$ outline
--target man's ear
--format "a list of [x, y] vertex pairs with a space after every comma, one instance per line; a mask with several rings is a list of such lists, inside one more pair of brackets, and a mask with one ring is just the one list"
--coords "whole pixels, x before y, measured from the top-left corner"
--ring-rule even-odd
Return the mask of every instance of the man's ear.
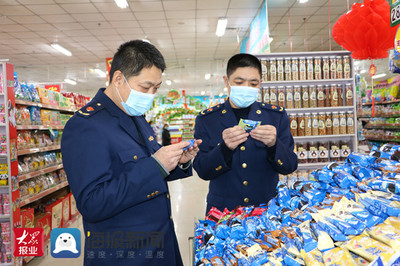
[[117, 70], [118, 71], [115, 71], [113, 76], [112, 83], [114, 86], [118, 88], [119, 87], [124, 83], [124, 77], [121, 71]]
[[228, 78], [225, 74], [223, 77], [224, 83], [226, 88], [230, 89], [230, 87], [228, 82]]

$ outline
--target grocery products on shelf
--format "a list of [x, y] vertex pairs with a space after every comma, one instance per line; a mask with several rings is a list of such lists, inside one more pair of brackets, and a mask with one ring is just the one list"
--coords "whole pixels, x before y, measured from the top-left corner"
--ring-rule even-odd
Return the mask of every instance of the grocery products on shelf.
[[262, 79], [265, 81], [298, 81], [313, 80], [346, 79], [351, 78], [351, 60], [349, 55], [335, 55], [313, 56], [311, 54], [287, 55], [272, 55], [267, 58], [261, 58], [262, 72]]
[[400, 145], [386, 145], [379, 148], [374, 146], [369, 155], [352, 152], [343, 163], [330, 163], [319, 169], [281, 177], [277, 187], [278, 195], [269, 202], [258, 206], [237, 207], [233, 210], [219, 210], [213, 207], [204, 220], [200, 220], [195, 226], [194, 251], [195, 265], [217, 263], [231, 265], [262, 265], [268, 262], [274, 265], [357, 265], [362, 262], [368, 263], [378, 259], [382, 265], [387, 265], [391, 259], [397, 259], [395, 255], [400, 246], [400, 180]]
[[290, 109], [326, 107], [330, 107], [353, 106], [353, 87], [351, 83], [347, 83], [345, 84], [326, 84], [310, 85], [278, 86], [263, 87], [264, 102], [270, 104], [276, 105]]
[[324, 141], [320, 142], [313, 141], [309, 142], [296, 142], [295, 147], [295, 152], [298, 157], [298, 161], [300, 164], [313, 163], [329, 162], [340, 161], [344, 161], [351, 152], [351, 148], [350, 141]]
[[354, 114], [352, 110], [347, 112], [326, 112], [298, 113], [293, 113], [289, 115], [290, 123], [290, 130], [293, 137], [300, 136], [315, 136], [347, 134], [354, 134]]
[[[311, 167], [310, 163], [320, 163], [332, 161], [343, 161], [351, 151], [357, 151], [356, 122], [355, 93], [353, 63], [349, 52], [330, 52], [284, 53], [258, 55], [262, 65], [262, 87], [259, 98], [265, 103], [285, 108], [290, 120], [290, 129], [296, 145], [295, 150], [299, 159], [299, 170]], [[340, 154], [341, 149], [344, 153]]]
[[17, 100], [21, 100], [32, 103], [39, 103], [46, 104], [52, 106], [65, 107], [67, 108], [78, 109], [86, 105], [88, 101], [85, 96], [75, 93], [65, 92], [61, 93], [56, 91], [54, 91], [39, 87], [36, 87], [32, 84], [24, 84], [19, 82], [17, 77], [17, 73], [14, 71], [14, 78], [15, 96]]
[[71, 114], [64, 114], [59, 111], [49, 110], [39, 108], [41, 107], [32, 106], [26, 107], [28, 106], [18, 106], [16, 110], [16, 119], [18, 125], [33, 125], [56, 126], [64, 126], [66, 123], [72, 116]]
[[49, 131], [37, 130], [19, 130], [17, 134], [17, 147], [19, 150], [26, 149], [37, 148], [49, 146], [60, 145], [63, 131], [53, 130], [51, 134]]
[[11, 263], [12, 261], [12, 240], [11, 227], [10, 222], [1, 222], [0, 224], [1, 228], [1, 232], [0, 251], [0, 262], [3, 263]]
[[19, 175], [35, 171], [42, 169], [62, 163], [61, 152], [43, 152], [45, 153], [40, 153], [30, 154], [22, 156], [19, 156], [18, 161], [18, 167]]
[[[392, 103], [394, 104], [379, 105], [375, 105], [375, 117], [395, 117], [400, 116], [400, 103]], [[373, 110], [372, 106], [362, 106], [362, 107], [358, 109], [358, 116], [361, 117], [372, 117], [373, 111]]]
[[60, 170], [49, 173], [26, 180], [20, 183], [20, 188], [19, 186], [20, 194], [21, 198], [25, 198], [31, 196], [32, 196], [50, 188], [67, 180], [66, 177], [65, 171], [61, 168]]

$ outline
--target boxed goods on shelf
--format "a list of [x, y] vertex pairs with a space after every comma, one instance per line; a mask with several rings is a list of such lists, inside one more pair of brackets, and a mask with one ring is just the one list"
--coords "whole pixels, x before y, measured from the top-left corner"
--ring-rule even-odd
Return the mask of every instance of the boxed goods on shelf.
[[35, 227], [39, 228], [43, 228], [44, 240], [45, 242], [50, 239], [51, 225], [51, 214], [49, 213], [45, 213], [37, 216], [35, 216]]
[[34, 209], [32, 208], [24, 208], [26, 209], [21, 209], [20, 214], [21, 214], [22, 228], [34, 228], [35, 224], [34, 223]]
[[77, 208], [75, 199], [72, 193], [71, 192], [69, 197], [70, 199], [70, 216], [71, 218], [79, 214], [79, 212]]
[[0, 262], [3, 263], [11, 263], [12, 259], [12, 253], [11, 236], [11, 231], [10, 222], [2, 222], [4, 223], [0, 223], [1, 227], [1, 233], [0, 252]]
[[1, 210], [0, 215], [6, 215], [4, 216], [10, 215], [11, 211], [10, 206], [10, 196], [7, 194], [2, 194], [0, 195], [1, 203]]
[[62, 202], [63, 209], [62, 218], [62, 223], [65, 224], [71, 219], [70, 212], [70, 198], [69, 194], [60, 199]]
[[62, 227], [63, 206], [63, 205], [61, 200], [57, 200], [57, 201], [50, 205], [45, 208], [46, 212], [50, 213], [51, 217], [51, 229], [58, 228]]
[[8, 183], [8, 165], [6, 164], [0, 164], [0, 186], [6, 186]]
[[262, 265], [269, 262], [273, 265], [356, 265], [363, 262], [368, 263], [378, 259], [384, 265], [388, 265], [389, 260], [397, 257], [396, 252], [400, 247], [400, 146], [385, 145], [378, 149], [374, 147], [369, 155], [354, 153], [348, 156], [345, 163], [331, 163], [320, 169], [309, 172], [304, 171], [300, 179], [297, 173], [293, 179], [291, 175], [281, 178], [277, 187], [278, 195], [268, 203], [257, 206], [238, 207], [231, 211], [212, 208], [204, 220], [200, 220], [195, 227], [194, 260], [196, 265]]

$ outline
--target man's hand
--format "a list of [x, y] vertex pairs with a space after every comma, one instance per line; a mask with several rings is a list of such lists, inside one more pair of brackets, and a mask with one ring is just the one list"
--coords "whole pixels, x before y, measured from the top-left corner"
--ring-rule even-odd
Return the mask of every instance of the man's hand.
[[188, 149], [184, 151], [179, 160], [179, 163], [184, 164], [188, 162], [194, 158], [197, 154], [199, 150], [198, 146], [202, 143], [202, 140], [200, 139], [196, 140], [195, 141], [193, 147], [191, 147]]
[[250, 136], [255, 139], [262, 142], [263, 143], [267, 146], [270, 147], [274, 146], [276, 143], [276, 129], [274, 126], [270, 125], [262, 125], [257, 127], [250, 132]]
[[222, 133], [222, 137], [224, 141], [226, 146], [231, 150], [233, 150], [237, 148], [240, 144], [246, 141], [249, 135], [245, 130], [238, 126], [236, 126], [229, 128], [225, 129]]
[[179, 143], [161, 147], [154, 155], [163, 165], [166, 169], [170, 172], [175, 169], [179, 162], [184, 152], [183, 153], [183, 148], [189, 146], [189, 142], [184, 141]]

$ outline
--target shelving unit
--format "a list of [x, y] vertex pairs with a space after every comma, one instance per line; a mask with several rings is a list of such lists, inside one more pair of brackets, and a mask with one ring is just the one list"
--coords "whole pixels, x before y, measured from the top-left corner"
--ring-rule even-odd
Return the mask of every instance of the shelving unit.
[[[290, 109], [285, 109], [288, 115], [293, 114], [317, 112], [343, 112], [352, 111], [356, 115], [356, 99], [353, 63], [351, 56], [350, 58], [350, 75], [353, 78], [331, 79], [301, 80], [266, 81], [261, 84], [262, 88], [274, 86], [276, 87], [283, 86], [292, 86], [300, 85], [298, 86], [323, 85], [330, 85], [334, 84], [343, 85], [351, 83], [353, 88], [353, 102], [351, 106], [325, 107], [304, 108]], [[351, 150], [356, 152], [358, 145], [356, 131], [357, 133], [357, 124], [354, 120], [354, 133], [341, 135], [328, 135], [306, 136], [295, 136], [294, 139], [296, 143], [301, 142], [303, 143], [309, 141], [325, 142], [345, 140], [350, 142]], [[333, 51], [329, 52], [285, 53], [276, 53], [260, 55], [255, 55], [261, 60], [268, 60], [271, 58], [291, 58], [295, 57], [299, 59], [301, 57], [315, 57], [336, 56], [350, 56], [350, 51]], [[322, 163], [301, 163], [297, 166], [299, 170], [312, 169], [324, 166], [327, 162]], [[321, 77], [322, 75], [322, 61], [321, 63]], [[264, 91], [262, 97], [264, 102]], [[266, 71], [270, 71], [268, 67]]]
[[48, 173], [64, 168], [62, 164], [58, 164], [60, 165], [52, 166], [47, 168], [32, 172], [24, 174], [19, 175], [18, 177], [18, 181], [21, 182], [28, 179], [42, 175]]
[[17, 130], [50, 130], [48, 129], [63, 130], [64, 128], [65, 127], [61, 125], [59, 126], [54, 126], [36, 125], [17, 125]]
[[54, 145], [50, 146], [38, 148], [36, 148], [26, 149], [18, 150], [18, 156], [20, 155], [33, 154], [35, 153], [48, 151], [59, 150], [61, 148], [60, 145]]
[[75, 112], [75, 110], [67, 107], [53, 106], [55, 105], [45, 104], [39, 103], [26, 101], [24, 100], [17, 99], [15, 100], [16, 104], [21, 105], [31, 106], [35, 106], [47, 109], [62, 111], [67, 112]]
[[[11, 111], [15, 108], [14, 85], [14, 69], [12, 64], [0, 60], [0, 86], [1, 90], [0, 99], [0, 104], [4, 105], [5, 109], [5, 124], [0, 124], [0, 134], [5, 135], [6, 137], [6, 142], [7, 150], [6, 154], [1, 154], [0, 159], [0, 164], [6, 164], [8, 169], [7, 171], [8, 177], [7, 181], [9, 185], [0, 187], [0, 194], [4, 195], [8, 195], [10, 203], [10, 214], [0, 216], [1, 221], [10, 223], [11, 235], [13, 227], [21, 225], [20, 210], [18, 202], [19, 194], [19, 189], [18, 182], [13, 182], [15, 177], [18, 173], [16, 142], [15, 112]], [[21, 259], [12, 257], [11, 262], [7, 262], [1, 265], [18, 265]], [[13, 240], [11, 239], [10, 247], [13, 248]], [[3, 249], [4, 243], [0, 243], [0, 248]]]
[[63, 182], [45, 190], [36, 194], [20, 200], [20, 207], [22, 207], [40, 199], [58, 190], [67, 186], [68, 186], [68, 181], [65, 181]]

